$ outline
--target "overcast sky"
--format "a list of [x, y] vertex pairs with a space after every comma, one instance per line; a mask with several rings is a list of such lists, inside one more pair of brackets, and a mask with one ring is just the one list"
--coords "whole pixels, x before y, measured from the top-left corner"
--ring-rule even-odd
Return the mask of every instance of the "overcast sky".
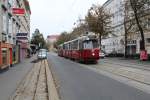
[[107, 1], [105, 0], [29, 0], [31, 8], [31, 13], [32, 11], [31, 18], [31, 32], [32, 34], [37, 27], [40, 31], [40, 32], [44, 34], [44, 38], [45, 37], [48, 35], [59, 34], [64, 31], [71, 31], [71, 30], [74, 26], [73, 24], [77, 21], [79, 17], [84, 18], [84, 17], [87, 13], [88, 8], [90, 8], [92, 4], [102, 4]]

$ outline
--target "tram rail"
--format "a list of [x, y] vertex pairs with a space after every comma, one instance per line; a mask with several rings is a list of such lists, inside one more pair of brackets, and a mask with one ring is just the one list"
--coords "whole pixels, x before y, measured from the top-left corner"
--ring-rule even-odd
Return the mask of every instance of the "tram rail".
[[15, 92], [10, 98], [10, 100], [59, 100], [59, 95], [58, 97], [57, 91], [55, 87], [55, 85], [53, 81], [53, 78], [49, 69], [48, 63], [47, 60], [40, 60], [39, 62], [35, 63], [33, 67], [23, 80], [18, 87]]

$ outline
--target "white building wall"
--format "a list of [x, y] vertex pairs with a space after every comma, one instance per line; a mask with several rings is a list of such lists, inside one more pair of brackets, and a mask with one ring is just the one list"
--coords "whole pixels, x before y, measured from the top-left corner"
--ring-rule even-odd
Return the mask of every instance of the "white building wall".
[[[12, 0], [13, 2], [12, 3], [12, 7], [17, 8], [24, 8], [25, 10], [25, 15], [21, 16], [12, 15], [14, 16], [12, 16], [13, 22], [12, 27], [13, 27], [12, 31], [13, 35], [13, 40], [15, 44], [16, 38], [16, 33], [28, 33], [28, 40], [30, 36], [30, 14], [26, 11], [25, 7], [24, 2], [23, 0], [18, 0], [20, 1], [19, 4], [16, 0]], [[28, 42], [30, 41], [25, 41]]]
[[106, 10], [110, 12], [112, 16], [111, 19], [112, 22], [111, 23], [112, 28], [113, 26], [112, 30], [112, 34], [114, 35], [109, 35], [106, 39], [102, 39], [102, 44], [104, 48], [103, 48], [105, 52], [109, 54], [110, 53], [119, 53], [124, 54], [124, 42], [123, 44], [124, 36], [124, 27], [122, 23], [123, 21], [123, 15], [121, 11], [121, 4], [122, 0], [108, 0], [103, 6]]
[[[105, 2], [103, 6], [106, 10], [108, 10], [112, 15], [111, 19], [112, 21], [112, 25], [111, 25], [113, 28], [113, 34], [115, 34], [116, 35], [118, 39], [120, 39], [124, 40], [124, 24], [123, 26], [124, 18], [124, 14], [123, 10], [120, 9], [123, 9], [123, 5], [122, 4], [124, 3], [121, 3], [125, 1], [123, 0], [107, 0], [106, 4]], [[116, 40], [113, 40], [117, 38], [113, 37], [113, 35], [111, 35], [106, 39], [101, 40], [103, 41], [102, 44], [103, 45], [111, 44], [111, 45], [107, 48], [110, 48], [106, 50], [110, 51], [109, 52], [113, 50], [115, 48], [117, 48], [114, 50], [118, 50], [121, 47], [125, 48], [123, 47], [125, 46], [121, 44], [120, 43], [118, 47], [115, 47], [113, 44], [112, 46], [111, 42]], [[136, 54], [139, 54], [140, 52], [140, 34], [133, 34], [132, 36], [128, 36], [129, 43], [130, 41], [133, 42], [131, 41], [136, 40]], [[147, 39], [150, 39], [150, 30], [149, 31], [145, 31], [145, 43], [146, 49], [150, 55], [150, 41], [149, 43]], [[149, 30], [150, 28], [150, 16], [149, 17], [149, 21], [147, 21], [149, 24], [148, 26], [147, 24]], [[131, 45], [135, 45], [133, 44], [128, 44], [128, 46]]]
[[2, 4], [1, 0], [0, 1], [0, 41], [2, 41], [2, 13], [1, 2]]

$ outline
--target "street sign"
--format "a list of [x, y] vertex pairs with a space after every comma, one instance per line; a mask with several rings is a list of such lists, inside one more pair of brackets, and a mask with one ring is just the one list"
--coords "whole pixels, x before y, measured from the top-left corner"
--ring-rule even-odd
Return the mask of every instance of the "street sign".
[[15, 15], [24, 15], [25, 14], [25, 10], [22, 8], [12, 8], [12, 14]]

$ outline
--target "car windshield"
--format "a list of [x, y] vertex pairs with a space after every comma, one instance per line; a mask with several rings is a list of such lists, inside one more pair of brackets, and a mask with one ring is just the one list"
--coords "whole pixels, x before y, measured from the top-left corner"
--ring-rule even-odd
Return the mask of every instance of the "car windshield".
[[40, 49], [38, 54], [41, 55], [42, 54], [46, 54], [46, 49]]
[[39, 52], [39, 54], [46, 54], [46, 52]]
[[48, 50], [44, 49], [40, 49], [39, 52], [46, 52]]

